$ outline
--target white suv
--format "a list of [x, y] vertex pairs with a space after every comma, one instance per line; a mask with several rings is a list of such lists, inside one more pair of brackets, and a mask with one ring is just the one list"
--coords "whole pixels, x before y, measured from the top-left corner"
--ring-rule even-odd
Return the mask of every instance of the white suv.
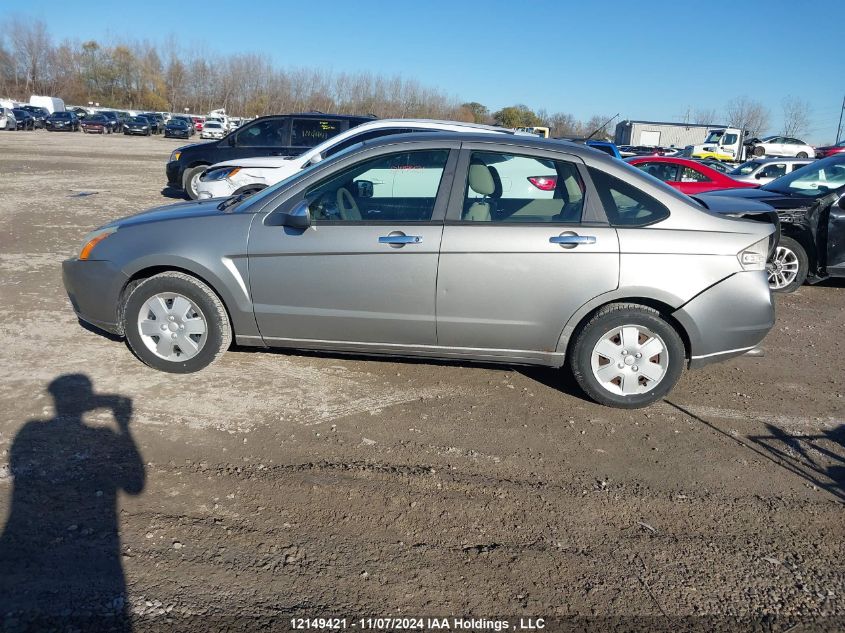
[[382, 119], [360, 124], [330, 138], [300, 155], [291, 157], [268, 157], [240, 158], [211, 165], [201, 176], [196, 188], [199, 199], [226, 197], [236, 194], [254, 192], [286, 179], [308, 165], [315, 163], [357, 143], [393, 134], [430, 131], [473, 132], [490, 132], [513, 134], [512, 130], [498, 127], [459, 122], [411, 119]]
[[17, 122], [12, 110], [8, 108], [0, 107], [0, 129], [9, 130], [15, 131], [17, 126]]

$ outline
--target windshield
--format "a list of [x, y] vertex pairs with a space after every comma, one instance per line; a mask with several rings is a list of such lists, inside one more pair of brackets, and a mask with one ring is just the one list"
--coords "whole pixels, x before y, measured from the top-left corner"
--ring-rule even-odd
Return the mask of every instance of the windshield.
[[146, 125], [149, 121], [147, 119], [139, 116], [134, 117], [130, 118], [130, 122], [134, 124], [142, 124]]
[[806, 197], [819, 198], [832, 191], [845, 188], [845, 157], [835, 156], [811, 163], [765, 185], [761, 189], [777, 193]]
[[57, 112], [52, 115], [52, 117], [58, 119], [69, 119], [71, 115], [67, 112]]
[[171, 119], [168, 124], [171, 126], [181, 127], [185, 127], [188, 125], [187, 124], [184, 120], [180, 119]]
[[748, 175], [752, 173], [762, 165], [762, 163], [755, 161], [748, 161], [729, 172], [730, 175]]
[[205, 127], [210, 128], [220, 128], [221, 126], [219, 123], [215, 122], [211, 121], [213, 122], [207, 122]]
[[717, 131], [713, 131], [709, 133], [704, 142], [707, 143], [718, 143], [719, 139], [723, 136], [725, 130], [719, 130]]
[[107, 120], [105, 116], [101, 114], [95, 114], [97, 115], [93, 115], [88, 119], [91, 121], [105, 121]]

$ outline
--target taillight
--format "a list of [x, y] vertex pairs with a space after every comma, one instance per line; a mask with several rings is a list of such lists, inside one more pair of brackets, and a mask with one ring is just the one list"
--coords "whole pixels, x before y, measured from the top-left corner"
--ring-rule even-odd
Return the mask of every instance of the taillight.
[[557, 180], [556, 176], [536, 176], [534, 177], [528, 177], [529, 182], [537, 188], [543, 191], [552, 191], [556, 188]]

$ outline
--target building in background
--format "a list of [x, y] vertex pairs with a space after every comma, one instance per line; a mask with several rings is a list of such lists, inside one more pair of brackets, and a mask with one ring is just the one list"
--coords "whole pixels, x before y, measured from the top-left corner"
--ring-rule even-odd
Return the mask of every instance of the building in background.
[[615, 145], [622, 145], [673, 147], [683, 148], [690, 145], [694, 145], [703, 143], [710, 129], [726, 127], [719, 124], [696, 124], [625, 120], [617, 124], [615, 131]]

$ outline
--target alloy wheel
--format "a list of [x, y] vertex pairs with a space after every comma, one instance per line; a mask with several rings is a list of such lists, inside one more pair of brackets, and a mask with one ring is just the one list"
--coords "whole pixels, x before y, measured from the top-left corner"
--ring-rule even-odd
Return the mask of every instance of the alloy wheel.
[[767, 266], [768, 277], [770, 288], [774, 290], [780, 290], [792, 284], [798, 276], [800, 263], [798, 257], [795, 252], [788, 248], [779, 245], [776, 250], [771, 262]]

